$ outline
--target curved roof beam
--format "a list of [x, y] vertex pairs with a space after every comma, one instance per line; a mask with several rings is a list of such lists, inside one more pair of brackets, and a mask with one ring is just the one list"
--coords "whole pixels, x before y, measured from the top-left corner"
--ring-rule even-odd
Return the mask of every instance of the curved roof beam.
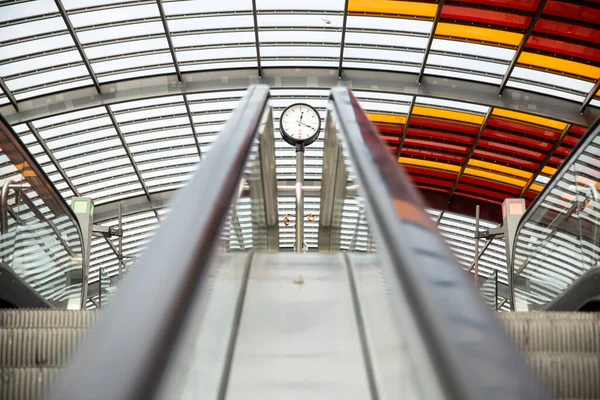
[[541, 94], [510, 88], [505, 89], [502, 97], [498, 97], [498, 89], [496, 85], [435, 76], [424, 76], [422, 82], [417, 84], [417, 74], [344, 68], [344, 77], [338, 78], [337, 68], [275, 68], [263, 69], [263, 76], [259, 77], [257, 70], [252, 68], [189, 73], [183, 74], [183, 82], [179, 82], [176, 74], [148, 77], [102, 84], [100, 93], [92, 86], [20, 101], [18, 112], [10, 105], [0, 107], [0, 113], [13, 125], [72, 111], [101, 106], [106, 106], [122, 102], [163, 96], [245, 89], [251, 84], [262, 83], [274, 88], [325, 89], [341, 85], [357, 90], [424, 96], [472, 103], [530, 113], [538, 116], [560, 120], [577, 125], [588, 126], [600, 115], [600, 108], [589, 107], [581, 114], [579, 103]]

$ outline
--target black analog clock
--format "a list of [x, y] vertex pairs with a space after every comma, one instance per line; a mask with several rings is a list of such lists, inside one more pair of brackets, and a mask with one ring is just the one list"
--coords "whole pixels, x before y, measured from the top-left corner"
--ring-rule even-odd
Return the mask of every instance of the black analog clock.
[[306, 146], [314, 142], [317, 138], [321, 129], [321, 121], [319, 113], [310, 105], [302, 103], [297, 103], [291, 105], [284, 110], [280, 118], [280, 132], [283, 139], [288, 143], [294, 146], [301, 145]]

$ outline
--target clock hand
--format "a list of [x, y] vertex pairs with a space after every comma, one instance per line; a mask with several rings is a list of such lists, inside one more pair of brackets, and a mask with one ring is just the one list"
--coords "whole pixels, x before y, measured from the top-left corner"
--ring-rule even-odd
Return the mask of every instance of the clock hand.
[[298, 122], [299, 126], [302, 125], [306, 126], [307, 127], [311, 128], [313, 127], [309, 125], [300, 121], [300, 120], [295, 121]]

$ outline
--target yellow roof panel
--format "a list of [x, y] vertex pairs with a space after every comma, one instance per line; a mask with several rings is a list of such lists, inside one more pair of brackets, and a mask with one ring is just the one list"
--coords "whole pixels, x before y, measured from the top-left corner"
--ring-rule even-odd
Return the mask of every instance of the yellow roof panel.
[[415, 106], [413, 109], [413, 114], [423, 116], [436, 118], [443, 119], [455, 120], [455, 121], [473, 124], [480, 125], [484, 122], [484, 116], [460, 112], [419, 106]]
[[542, 191], [544, 187], [541, 185], [537, 184], [532, 184], [529, 189], [535, 192], [539, 192], [538, 193]]
[[525, 113], [496, 108], [493, 111], [493, 115], [521, 121], [533, 124], [547, 127], [562, 131], [567, 125], [566, 123], [546, 118], [540, 117]]
[[438, 162], [419, 159], [412, 158], [400, 157], [398, 160], [398, 162], [404, 165], [408, 165], [417, 166], [439, 170], [444, 170], [454, 172], [459, 172], [461, 168], [460, 166]]
[[519, 46], [523, 36], [522, 34], [493, 29], [465, 25], [439, 22], [437, 26], [435, 33], [436, 36], [443, 36], [451, 39], [456, 38], [471, 40], [481, 42], [497, 43], [500, 44], [514, 46]]
[[348, 13], [361, 13], [380, 14], [403, 15], [410, 16], [434, 18], [437, 12], [437, 4], [415, 2], [409, 1], [375, 0], [349, 0], [348, 9]]
[[560, 72], [565, 72], [574, 75], [585, 77], [596, 80], [596, 79], [600, 78], [600, 68], [594, 66], [572, 61], [549, 56], [527, 52], [523, 52], [519, 58], [518, 63], [520, 64], [524, 64], [540, 68], [552, 70]]
[[375, 123], [392, 124], [400, 124], [404, 125], [406, 121], [406, 116], [402, 116], [382, 114], [367, 114], [367, 115], [370, 120], [371, 121]]
[[464, 172], [466, 176], [467, 175], [474, 176], [489, 180], [503, 183], [508, 184], [513, 186], [522, 187], [527, 183], [525, 181], [500, 174], [467, 167]]
[[557, 169], [552, 167], [546, 166], [542, 169], [541, 173], [549, 176], [553, 176], [556, 173]]
[[493, 163], [475, 159], [471, 159], [468, 164], [470, 166], [479, 168], [483, 168], [491, 171], [498, 172], [528, 179], [532, 176], [532, 173], [515, 168]]

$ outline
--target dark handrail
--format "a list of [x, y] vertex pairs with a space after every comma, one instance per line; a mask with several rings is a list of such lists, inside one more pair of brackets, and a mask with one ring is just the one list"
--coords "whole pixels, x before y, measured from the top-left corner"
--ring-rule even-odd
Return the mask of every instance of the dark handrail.
[[207, 268], [216, 246], [223, 223], [238, 192], [245, 165], [258, 131], [262, 115], [267, 106], [269, 91], [268, 86], [258, 85], [250, 87], [188, 185], [179, 192], [172, 203], [170, 214], [137, 262], [137, 266], [122, 283], [105, 314], [91, 333], [50, 398], [57, 400], [78, 400], [93, 397], [98, 394], [107, 399], [150, 399], [165, 373], [165, 365], [182, 332], [182, 326], [197, 295], [197, 290], [206, 279]]
[[[408, 347], [425, 348], [424, 356], [431, 368], [420, 374], [420, 386], [437, 385], [444, 398], [455, 400], [517, 400], [550, 398], [543, 386], [539, 385], [521, 355], [504, 332], [502, 327], [489, 311], [424, 210], [424, 202], [383, 142], [376, 128], [372, 125], [349, 89], [340, 87], [332, 90], [330, 107], [337, 116], [343, 144], [348, 150], [365, 200], [368, 219], [377, 241], [386, 283], [390, 288], [397, 310], [409, 309], [419, 333], [407, 336]], [[427, 371], [433, 371], [433, 376], [425, 376]]]

